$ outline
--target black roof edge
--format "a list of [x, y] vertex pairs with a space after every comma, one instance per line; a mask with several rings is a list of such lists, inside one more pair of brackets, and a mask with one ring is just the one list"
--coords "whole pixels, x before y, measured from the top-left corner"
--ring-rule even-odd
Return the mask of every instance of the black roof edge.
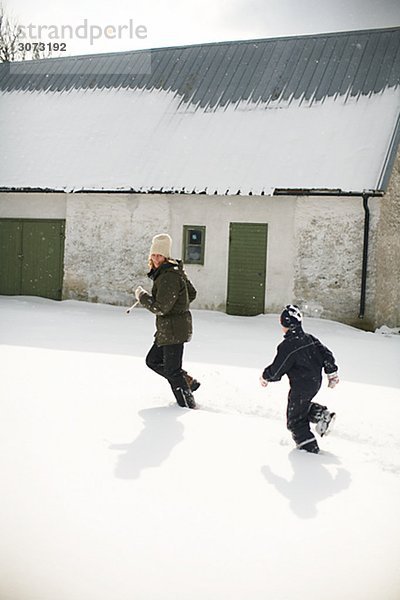
[[0, 193], [23, 193], [27, 192], [34, 193], [65, 193], [67, 190], [49, 188], [29, 187], [10, 187], [2, 186], [0, 189]]
[[[84, 194], [164, 194], [166, 195], [187, 193], [185, 194], [203, 195], [208, 193], [204, 190], [199, 191], [167, 190], [159, 189], [155, 190], [129, 189], [65, 189], [30, 187], [0, 187], [0, 193], [61, 193]], [[343, 191], [340, 189], [311, 189], [289, 188], [275, 188], [271, 196], [281, 196], [285, 195], [294, 196], [304, 196], [359, 197], [363, 196], [376, 197], [381, 197], [385, 194], [383, 189], [356, 191]], [[245, 196], [254, 195], [266, 195], [264, 191], [256, 194], [252, 191], [242, 194], [238, 190], [231, 195], [241, 195]], [[221, 194], [214, 193], [209, 195], [217, 195], [226, 196], [229, 190]]]
[[[196, 190], [168, 189], [136, 189], [132, 188], [126, 189], [88, 189], [84, 188], [78, 189], [63, 189], [51, 188], [29, 187], [0, 187], [0, 193], [56, 193], [65, 194], [63, 193], [78, 194], [141, 194], [145, 195], [160, 194], [166, 195], [179, 194], [207, 195], [206, 190], [194, 191]], [[220, 194], [221, 195], [226, 195], [228, 191]], [[250, 196], [253, 192], [249, 192]]]
[[88, 189], [84, 188], [76, 189], [54, 188], [26, 187], [4, 187], [0, 187], [0, 193], [58, 193], [62, 194], [66, 193], [75, 194], [145, 194], [149, 195], [154, 194], [162, 194], [166, 195], [183, 193], [200, 195], [207, 193], [203, 190], [198, 192], [191, 191], [164, 189], [151, 189], [147, 190], [130, 188], [112, 189]]
[[324, 196], [359, 197], [363, 196], [376, 197], [380, 197], [384, 195], [384, 190], [380, 189], [374, 190], [352, 191], [344, 191], [340, 189], [316, 189], [276, 188], [275, 187], [273, 195], [276, 196], [284, 195], [303, 196]]

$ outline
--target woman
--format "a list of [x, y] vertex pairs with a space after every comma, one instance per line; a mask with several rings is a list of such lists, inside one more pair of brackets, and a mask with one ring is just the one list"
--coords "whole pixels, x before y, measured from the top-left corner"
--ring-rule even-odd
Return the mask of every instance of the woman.
[[147, 276], [153, 281], [153, 285], [151, 295], [140, 286], [135, 291], [135, 296], [140, 304], [156, 315], [156, 330], [154, 342], [146, 358], [146, 365], [160, 375], [166, 378], [169, 382], [177, 402], [180, 406], [195, 409], [196, 405], [192, 392], [199, 388], [200, 384], [182, 369], [182, 363], [184, 343], [190, 341], [192, 333], [192, 320], [188, 305], [196, 298], [196, 291], [184, 272], [182, 262], [170, 259], [172, 243], [171, 237], [167, 234], [160, 234], [153, 237], [149, 259], [150, 271]]

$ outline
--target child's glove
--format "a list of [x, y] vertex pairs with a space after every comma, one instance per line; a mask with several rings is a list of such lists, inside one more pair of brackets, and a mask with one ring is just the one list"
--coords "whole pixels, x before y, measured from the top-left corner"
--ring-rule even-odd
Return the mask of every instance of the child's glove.
[[136, 298], [136, 300], [140, 301], [140, 298], [143, 293], [147, 293], [146, 292], [142, 286], [138, 286], [135, 291], [134, 293]]
[[262, 377], [261, 375], [259, 379], [259, 380], [262, 387], [267, 387], [267, 386], [269, 382]]
[[328, 387], [333, 389], [339, 382], [339, 378], [337, 372], [335, 372], [327, 375], [328, 379]]

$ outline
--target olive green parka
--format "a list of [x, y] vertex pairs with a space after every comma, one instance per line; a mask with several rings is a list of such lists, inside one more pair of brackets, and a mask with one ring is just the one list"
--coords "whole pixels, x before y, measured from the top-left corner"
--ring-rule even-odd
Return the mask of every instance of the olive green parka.
[[170, 259], [162, 264], [159, 268], [151, 270], [147, 275], [154, 281], [151, 294], [145, 292], [140, 295], [140, 304], [156, 315], [156, 325], [155, 342], [159, 346], [178, 344], [190, 341], [192, 334], [192, 319], [189, 306], [196, 296], [196, 291], [183, 269], [182, 261], [174, 261]]

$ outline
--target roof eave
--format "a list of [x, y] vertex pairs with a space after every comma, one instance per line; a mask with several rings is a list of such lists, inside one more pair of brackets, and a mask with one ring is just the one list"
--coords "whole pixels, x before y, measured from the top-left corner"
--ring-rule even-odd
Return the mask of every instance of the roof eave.
[[324, 189], [310, 188], [275, 188], [273, 195], [278, 196], [284, 195], [305, 196], [340, 196], [342, 197], [363, 196], [367, 195], [371, 197], [380, 197], [384, 195], [384, 190], [378, 189], [372, 189], [354, 190], [348, 191], [340, 189], [334, 189], [328, 188]]
[[340, 189], [294, 188], [276, 188], [267, 192], [263, 190], [261, 192], [249, 190], [248, 192], [234, 191], [227, 190], [222, 193], [217, 190], [213, 192], [205, 190], [195, 189], [191, 190], [187, 189], [176, 190], [164, 188], [156, 189], [150, 189], [122, 188], [117, 189], [91, 188], [73, 188], [69, 189], [65, 188], [17, 187], [0, 187], [0, 193], [62, 193], [85, 194], [162, 194], [166, 195], [177, 194], [200, 195], [218, 195], [222, 196], [229, 195], [252, 196], [305, 196], [358, 197], [367, 195], [371, 197], [380, 197], [384, 195], [384, 190], [366, 189], [362, 190], [345, 191]]

